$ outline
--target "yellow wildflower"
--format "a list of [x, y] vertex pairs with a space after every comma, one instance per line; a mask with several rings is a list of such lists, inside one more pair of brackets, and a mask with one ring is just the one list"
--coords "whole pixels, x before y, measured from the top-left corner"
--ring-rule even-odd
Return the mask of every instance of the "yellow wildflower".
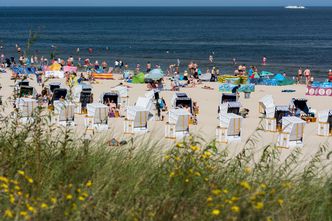
[[92, 181], [90, 180], [86, 183], [86, 187], [91, 187], [92, 185]]
[[18, 174], [24, 176], [25, 174], [25, 172], [21, 170], [18, 170]]
[[244, 170], [244, 172], [248, 174], [252, 172], [252, 169], [249, 167], [245, 167]]
[[207, 158], [208, 158], [212, 155], [210, 151], [205, 151], [204, 154], [206, 157]]
[[267, 217], [266, 220], [267, 221], [271, 221], [274, 220], [270, 217]]
[[239, 184], [245, 189], [250, 190], [251, 188], [250, 184], [246, 181], [243, 181]]
[[218, 196], [219, 195], [221, 194], [221, 190], [217, 189], [213, 190], [212, 191], [213, 194]]
[[171, 172], [169, 175], [169, 177], [174, 177], [175, 176], [175, 172]]
[[8, 178], [4, 177], [5, 176], [0, 176], [0, 181], [7, 183], [8, 183]]
[[178, 148], [183, 148], [184, 147], [183, 143], [177, 143], [176, 146]]
[[48, 205], [46, 203], [42, 203], [41, 206], [42, 209], [44, 209], [48, 208]]
[[226, 188], [225, 190], [224, 188], [223, 193], [228, 194], [229, 192]]
[[66, 197], [67, 200], [70, 200], [74, 197], [70, 194], [68, 194]]
[[169, 160], [171, 157], [168, 155], [166, 155], [165, 158], [165, 160]]
[[20, 191], [18, 192], [17, 193], [18, 196], [22, 196], [22, 192]]
[[83, 191], [82, 196], [86, 198], [87, 196], [88, 198], [88, 193], [84, 192]]
[[24, 217], [28, 215], [29, 214], [25, 211], [21, 211], [20, 214], [20, 215]]
[[15, 185], [14, 189], [19, 191], [20, 189], [21, 188], [17, 185]]
[[284, 202], [284, 200], [280, 199], [277, 200], [277, 201], [280, 206], [282, 206]]
[[26, 177], [26, 178], [29, 183], [33, 183], [33, 179], [29, 177]]
[[2, 185], [1, 183], [1, 188], [6, 189], [8, 189], [8, 185], [4, 183]]
[[6, 209], [4, 213], [4, 217], [11, 218], [15, 217], [14, 216], [12, 211], [8, 209]]
[[232, 197], [231, 200], [233, 202], [237, 202], [239, 199], [239, 197]]
[[231, 209], [231, 211], [235, 213], [239, 213], [240, 212], [240, 208], [237, 206], [232, 206]]
[[27, 209], [32, 212], [34, 212], [32, 213], [36, 212], [35, 208], [28, 204], [27, 205]]
[[9, 199], [11, 204], [14, 204], [15, 202], [15, 198], [11, 193]]
[[219, 209], [216, 209], [212, 210], [211, 214], [212, 212], [212, 215], [218, 216], [220, 214], [220, 210]]
[[282, 184], [283, 187], [289, 189], [292, 187], [292, 183], [290, 182], [286, 182]]
[[202, 175], [198, 172], [195, 172], [195, 175], [199, 177]]
[[54, 205], [57, 201], [57, 199], [53, 197], [52, 196], [51, 201]]
[[212, 202], [213, 200], [213, 198], [212, 197], [208, 197], [207, 200], [207, 202]]
[[260, 188], [265, 189], [267, 187], [266, 184], [262, 183], [261, 185], [260, 183]]
[[185, 182], [188, 183], [189, 181], [189, 179], [185, 179]]
[[83, 196], [79, 196], [79, 198], [77, 198], [81, 201], [84, 201], [85, 198]]
[[178, 157], [175, 157], [176, 162], [177, 161], [180, 161], [181, 159], [181, 158], [177, 156]]
[[195, 151], [199, 151], [201, 149], [197, 146], [191, 146], [191, 150], [195, 152]]
[[261, 202], [257, 202], [254, 207], [255, 209], [260, 210], [264, 208], [264, 204]]
[[18, 185], [18, 182], [15, 180], [11, 180], [9, 181], [15, 185]]

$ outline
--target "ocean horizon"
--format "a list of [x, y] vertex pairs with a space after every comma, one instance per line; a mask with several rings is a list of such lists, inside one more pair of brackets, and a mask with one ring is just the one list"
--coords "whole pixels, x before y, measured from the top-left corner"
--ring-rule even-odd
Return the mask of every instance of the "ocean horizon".
[[[221, 73], [232, 73], [233, 69], [232, 61], [235, 57], [238, 64], [255, 65], [262, 69], [278, 73], [285, 73], [290, 76], [294, 76], [299, 67], [311, 67], [315, 79], [324, 79], [331, 66], [332, 30], [332, 7], [315, 7], [309, 6], [304, 10], [286, 10], [283, 6], [263, 7], [140, 7], [83, 7], [0, 7], [1, 32], [0, 41], [4, 48], [2, 52], [7, 56], [17, 56], [15, 49], [15, 44], [19, 44], [24, 49], [30, 30], [36, 31], [38, 37], [31, 50], [31, 54], [49, 57], [51, 52], [51, 45], [56, 46], [58, 56], [65, 58], [70, 55], [83, 58], [90, 57], [91, 60], [105, 60], [111, 65], [115, 59], [121, 59], [132, 67], [137, 63], [144, 64], [149, 61], [155, 64], [159, 64], [165, 69], [171, 64], [180, 59], [183, 70], [189, 61], [193, 60], [199, 63], [203, 70], [209, 67], [208, 60], [209, 55], [213, 54], [216, 66], [220, 67]], [[268, 60], [268, 66], [264, 68], [260, 66], [262, 56], [266, 56]], [[93, 48], [94, 52], [90, 55], [87, 48]], [[76, 48], [80, 48], [80, 55], [76, 54]]]

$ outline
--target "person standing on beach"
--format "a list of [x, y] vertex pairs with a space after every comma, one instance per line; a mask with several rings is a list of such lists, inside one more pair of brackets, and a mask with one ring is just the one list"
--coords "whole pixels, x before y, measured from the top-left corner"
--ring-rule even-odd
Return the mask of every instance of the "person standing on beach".
[[213, 63], [214, 59], [212, 54], [210, 54], [209, 58], [209, 62], [212, 63]]
[[264, 67], [267, 63], [267, 57], [265, 56], [263, 56], [262, 60], [262, 64]]
[[151, 70], [151, 65], [150, 61], [148, 61], [146, 67], [146, 73], [149, 73]]
[[304, 72], [304, 73], [306, 80], [306, 84], [307, 86], [310, 82], [311, 72], [309, 68], [307, 67]]
[[297, 83], [300, 84], [302, 79], [303, 73], [301, 66], [298, 71], [297, 79]]
[[236, 58], [233, 58], [232, 63], [233, 61], [233, 66], [237, 65], [236, 64]]
[[332, 83], [332, 70], [330, 69], [328, 73], [328, 81]]

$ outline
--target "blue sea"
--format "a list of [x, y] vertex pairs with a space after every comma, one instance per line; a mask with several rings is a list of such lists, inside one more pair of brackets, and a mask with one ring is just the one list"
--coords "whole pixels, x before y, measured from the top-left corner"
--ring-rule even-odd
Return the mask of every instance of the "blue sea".
[[[59, 7], [45, 8], [41, 7], [17, 8], [1, 8], [0, 9], [0, 40], [6, 56], [16, 55], [15, 44], [25, 46], [30, 30], [37, 32], [38, 36], [37, 40], [32, 47], [32, 53], [49, 57], [52, 45], [56, 46], [57, 56], [64, 57], [71, 55], [84, 58], [89, 57], [93, 60], [105, 60], [112, 65], [115, 59], [120, 59], [132, 66], [138, 63], [144, 64], [148, 61], [154, 64], [159, 64], [164, 68], [180, 59], [183, 70], [190, 59], [198, 62], [204, 70], [208, 65], [208, 56], [213, 53], [215, 63], [224, 74], [233, 72], [232, 58], [236, 58], [238, 64], [255, 65], [260, 69], [276, 72], [285, 72], [290, 76], [294, 75], [299, 67], [311, 67], [315, 78], [325, 78], [328, 69], [332, 68], [332, 8], [310, 8], [303, 10], [289, 10], [282, 8], [249, 7], [245, 8], [219, 7], [149, 7], [63, 8]], [[260, 67], [261, 58], [265, 55], [268, 59], [268, 67]], [[88, 47], [94, 48], [93, 54], [89, 56]], [[80, 48], [80, 54], [76, 55], [76, 48]]]

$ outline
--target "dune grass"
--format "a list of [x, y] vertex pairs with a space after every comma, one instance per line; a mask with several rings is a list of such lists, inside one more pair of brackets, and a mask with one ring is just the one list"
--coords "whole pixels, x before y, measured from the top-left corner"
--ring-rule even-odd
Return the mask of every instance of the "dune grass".
[[286, 220], [332, 220], [332, 177], [329, 168], [329, 145], [322, 145], [308, 163], [300, 162], [301, 149], [294, 149], [285, 160], [280, 160], [281, 150], [271, 146], [262, 147], [260, 158], [253, 161], [256, 134], [251, 138], [236, 156], [230, 157], [227, 149], [221, 149], [213, 142], [206, 142], [198, 137], [192, 136], [164, 151], [159, 143], [147, 142], [132, 142], [120, 147], [110, 147], [107, 142], [86, 140], [79, 138], [69, 129], [57, 129], [49, 124], [49, 116], [43, 116], [39, 113], [34, 118], [34, 123], [22, 126], [14, 116], [1, 117], [0, 140], [0, 220], [147, 220]]

